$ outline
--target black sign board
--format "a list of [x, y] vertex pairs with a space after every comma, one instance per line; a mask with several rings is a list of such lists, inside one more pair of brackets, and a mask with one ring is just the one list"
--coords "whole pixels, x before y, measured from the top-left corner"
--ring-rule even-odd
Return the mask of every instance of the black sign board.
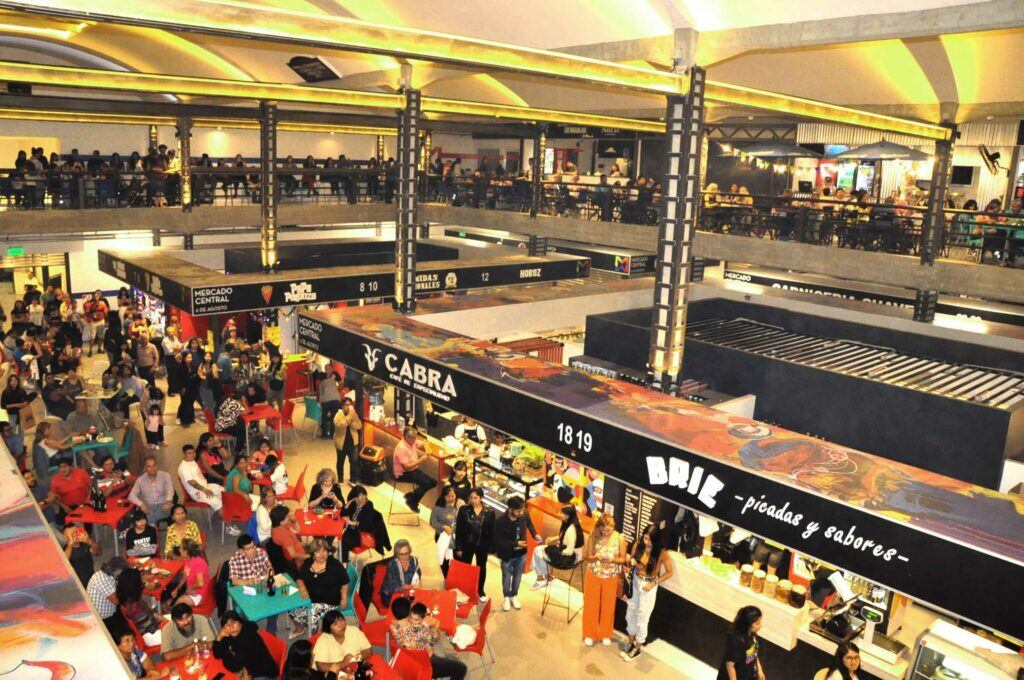
[[339, 77], [329, 66], [320, 59], [315, 57], [309, 57], [297, 56], [288, 61], [288, 66], [308, 83], [315, 83], [339, 79]]
[[[99, 269], [193, 315], [208, 315], [371, 298], [385, 298], [394, 296], [394, 269], [385, 265], [327, 269], [323, 276], [280, 281], [233, 283], [231, 277], [211, 271], [211, 284], [204, 286], [185, 286], [164, 275], [147, 270], [125, 259], [100, 250]], [[456, 262], [433, 262], [417, 268], [416, 291], [422, 293], [465, 290], [495, 286], [548, 282], [589, 276], [590, 264], [589, 259], [570, 256], [557, 256], [547, 259], [519, 259], [508, 262], [482, 260], [478, 265]]]
[[[916, 294], [908, 289], [905, 293], [897, 289], [878, 290], [859, 286], [852, 282], [833, 285], [805, 277], [781, 272], [772, 272], [753, 268], [738, 267], [725, 269], [724, 279], [766, 286], [777, 289], [855, 300], [888, 306], [893, 306], [913, 310]], [[958, 317], [1019, 326], [1024, 326], [1024, 309], [1004, 304], [987, 304], [980, 301], [973, 303], [940, 297], [935, 309], [937, 313]]]
[[[699, 445], [692, 450], [653, 434], [612, 423], [613, 404], [598, 395], [603, 379], [540, 363], [523, 366], [524, 359], [498, 347], [451, 340], [451, 335], [410, 320], [398, 321], [392, 316], [373, 317], [373, 324], [395, 325], [399, 338], [411, 333], [419, 341], [435, 332], [444, 348], [444, 363], [414, 355], [401, 347], [401, 340], [384, 341], [361, 325], [332, 325], [324, 315], [302, 313], [299, 319], [299, 345], [445, 406], [675, 504], [685, 506], [851, 572], [969, 620], [1018, 638], [1024, 637], [1024, 621], [1008, 603], [1024, 600], [1024, 562], [1021, 558], [1020, 518], [1008, 497], [986, 496], [987, 491], [961, 492], [928, 482], [926, 475], [879, 465], [879, 477], [850, 476], [840, 492], [858, 499], [856, 503], [835, 498], [801, 484], [801, 469], [817, 451], [809, 441], [794, 435], [773, 435], [770, 427], [711, 411], [697, 418], [698, 430], [685, 429], [679, 436]], [[783, 461], [796, 466], [789, 484], [777, 468], [762, 474], [725, 456], [735, 440], [748, 441], [739, 452], [765, 465], [779, 465], [780, 448], [787, 445]], [[682, 411], [704, 413], [700, 406], [680, 405]], [[627, 395], [632, 386], [620, 383], [612, 389]], [[911, 517], [903, 518], [885, 501], [907, 511]], [[625, 417], [640, 423], [641, 418], [627, 413]]]
[[635, 131], [609, 127], [574, 125], [551, 125], [546, 134], [547, 138], [552, 139], [594, 138], [609, 139], [626, 139], [631, 140], [635, 139], [639, 133]]

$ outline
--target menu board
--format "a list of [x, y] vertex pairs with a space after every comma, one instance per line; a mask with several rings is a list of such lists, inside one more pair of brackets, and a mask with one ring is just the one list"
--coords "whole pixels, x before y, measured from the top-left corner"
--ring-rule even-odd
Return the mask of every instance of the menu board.
[[643, 528], [652, 522], [655, 508], [659, 500], [657, 497], [643, 491], [637, 487], [627, 486], [624, 497], [622, 521], [622, 534], [628, 544], [632, 544], [636, 540]]

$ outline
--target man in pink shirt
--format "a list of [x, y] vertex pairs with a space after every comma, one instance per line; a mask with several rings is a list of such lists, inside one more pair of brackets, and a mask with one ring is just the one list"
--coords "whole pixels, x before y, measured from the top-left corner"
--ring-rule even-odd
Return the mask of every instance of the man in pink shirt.
[[393, 468], [394, 476], [397, 481], [410, 482], [416, 485], [415, 489], [404, 496], [406, 502], [409, 508], [415, 512], [419, 513], [419, 502], [426, 493], [437, 483], [419, 467], [429, 456], [422, 450], [422, 444], [416, 440], [418, 433], [415, 427], [407, 426], [403, 432], [403, 439], [395, 447], [393, 454]]

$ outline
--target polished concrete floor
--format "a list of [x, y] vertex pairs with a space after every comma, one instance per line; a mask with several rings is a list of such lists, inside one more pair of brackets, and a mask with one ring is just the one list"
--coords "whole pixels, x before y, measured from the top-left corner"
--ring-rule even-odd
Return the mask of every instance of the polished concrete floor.
[[[532, 573], [524, 576], [520, 598], [524, 609], [501, 612], [500, 567], [493, 556], [488, 571], [486, 590], [492, 600], [492, 614], [487, 631], [497, 663], [489, 668], [493, 678], [530, 677], [539, 679], [591, 677], [598, 678], [681, 677], [701, 680], [715, 677], [708, 667], [661, 643], [652, 644], [650, 651], [629, 664], [618, 657], [620, 640], [611, 646], [587, 648], [582, 644], [581, 615], [567, 625], [564, 611], [549, 609], [543, 618], [540, 614], [543, 591], [530, 591], [534, 579]], [[287, 431], [284, 440], [287, 468], [294, 484], [303, 467], [308, 465], [307, 485], [312, 483], [318, 469], [335, 466], [335, 452], [331, 441], [311, 438], [313, 426], [311, 421], [305, 421], [306, 430], [297, 432], [297, 438]], [[443, 578], [434, 555], [433, 533], [427, 521], [435, 493], [431, 491], [424, 500], [420, 527], [400, 525], [400, 521], [413, 521], [411, 516], [396, 517], [388, 529], [392, 542], [400, 538], [408, 538], [421, 561], [424, 587], [441, 586]], [[206, 426], [202, 422], [185, 429], [174, 424], [178, 398], [171, 395], [166, 404], [166, 439], [169, 445], [156, 453], [161, 467], [174, 475], [181, 458], [181, 446], [187, 443], [195, 444]], [[232, 554], [234, 539], [229, 535], [224, 546], [220, 542], [221, 526], [219, 518], [213, 517], [213, 529], [208, 538], [208, 557], [213, 569]], [[370, 490], [370, 499], [387, 518], [391, 488], [386, 484]], [[469, 666], [471, 678], [484, 678], [479, 657], [463, 653], [460, 657]], [[105, 359], [86, 359], [86, 376], [98, 378], [107, 363]], [[191, 514], [203, 531], [210, 532], [205, 514], [192, 509]], [[105, 556], [112, 551], [109, 532], [100, 532]], [[279, 631], [283, 637], [288, 630], [287, 617], [281, 616]], [[303, 408], [300, 400], [294, 421], [301, 425]], [[395, 507], [407, 510], [398, 496]], [[576, 593], [573, 602], [579, 607], [580, 595]], [[669, 662], [659, 661], [655, 654]]]

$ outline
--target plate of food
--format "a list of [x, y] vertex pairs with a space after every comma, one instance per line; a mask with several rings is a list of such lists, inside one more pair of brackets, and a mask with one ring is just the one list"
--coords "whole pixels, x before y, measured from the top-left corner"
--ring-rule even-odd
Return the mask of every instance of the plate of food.
[[97, 437], [97, 441], [101, 443], [109, 443], [114, 441], [113, 437], [104, 435], [100, 435], [102, 436]]

